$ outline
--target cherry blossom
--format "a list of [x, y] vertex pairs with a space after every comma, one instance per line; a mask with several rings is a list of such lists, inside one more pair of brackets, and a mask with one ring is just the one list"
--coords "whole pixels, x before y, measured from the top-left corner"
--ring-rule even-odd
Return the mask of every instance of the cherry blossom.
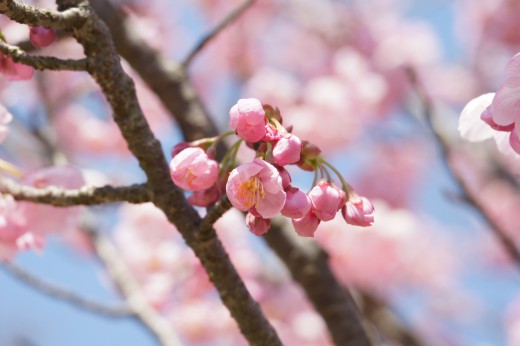
[[190, 147], [183, 150], [173, 158], [170, 164], [170, 171], [173, 182], [178, 186], [189, 191], [199, 191], [207, 189], [214, 185], [218, 176], [218, 163], [214, 160], [209, 158], [207, 154], [201, 148], [195, 147]]
[[282, 179], [278, 171], [275, 167], [263, 160], [256, 158], [252, 162], [241, 165], [236, 168], [230, 173], [226, 187], [226, 193], [233, 206], [240, 210], [247, 211], [253, 208], [264, 218], [271, 218], [278, 214], [283, 208], [286, 198], [286, 194], [282, 186]]

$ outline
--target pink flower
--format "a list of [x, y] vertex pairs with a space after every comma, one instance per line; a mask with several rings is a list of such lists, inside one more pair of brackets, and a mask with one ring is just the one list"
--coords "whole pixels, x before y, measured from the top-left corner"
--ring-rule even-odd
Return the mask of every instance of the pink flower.
[[308, 194], [312, 203], [312, 208], [316, 216], [323, 221], [328, 221], [332, 220], [337, 212], [344, 204], [346, 200], [346, 193], [333, 185], [332, 186], [324, 180], [321, 180]]
[[12, 81], [21, 80], [27, 80], [32, 78], [34, 72], [32, 67], [22, 64], [14, 62], [11, 58], [4, 55], [0, 53], [0, 73], [6, 76], [7, 79]]
[[304, 217], [297, 219], [292, 220], [293, 225], [297, 234], [304, 237], [313, 237], [315, 232], [321, 221], [314, 213], [311, 209]]
[[309, 211], [312, 205], [310, 198], [302, 191], [295, 187], [292, 187], [285, 191], [287, 196], [285, 204], [281, 212], [285, 216], [295, 219], [301, 218], [305, 216]]
[[373, 225], [374, 219], [374, 207], [372, 203], [366, 198], [358, 195], [355, 192], [350, 194], [350, 198], [342, 208], [342, 214], [345, 220], [348, 224], [365, 227]]
[[260, 101], [251, 97], [250, 99], [239, 99], [237, 103], [230, 110], [230, 127], [235, 130], [238, 136], [249, 142], [258, 142], [266, 135], [266, 127], [265, 127], [267, 120], [264, 110]]
[[170, 164], [170, 171], [173, 182], [182, 189], [190, 191], [199, 191], [207, 189], [214, 185], [217, 180], [218, 174], [218, 163], [214, 160], [210, 159], [206, 153], [201, 148], [195, 147], [190, 147], [183, 150], [173, 158]]
[[37, 26], [35, 27], [30, 27], [30, 40], [33, 45], [41, 48], [46, 47], [53, 43], [56, 39], [56, 32], [52, 29]]
[[[506, 78], [499, 88], [496, 94], [488, 94], [482, 95], [470, 101], [464, 108], [459, 119], [459, 130], [462, 137], [471, 141], [480, 141], [493, 137], [495, 140], [500, 151], [507, 154], [512, 152], [511, 148], [518, 154], [520, 154], [520, 147], [516, 141], [520, 135], [520, 54], [516, 54], [510, 61], [506, 68]], [[500, 132], [510, 132], [508, 142], [506, 136]], [[484, 123], [490, 126], [487, 128], [481, 125]]]
[[246, 224], [247, 224], [250, 231], [254, 234], [258, 236], [260, 236], [264, 234], [269, 230], [270, 226], [271, 223], [269, 219], [265, 219], [261, 217], [254, 216], [253, 214], [249, 213], [248, 213], [246, 217]]
[[253, 161], [239, 166], [230, 173], [226, 187], [226, 192], [229, 199], [233, 206], [240, 210], [245, 211], [255, 208], [256, 212], [262, 217], [267, 219], [273, 217], [281, 211], [285, 203], [286, 198], [286, 194], [282, 186], [282, 179], [278, 171], [275, 167], [263, 160], [256, 158]]
[[273, 154], [274, 160], [278, 165], [283, 166], [290, 164], [297, 163], [300, 159], [300, 155], [302, 148], [302, 143], [300, 139], [296, 136], [290, 133], [286, 133], [281, 139], [277, 141], [273, 148]]

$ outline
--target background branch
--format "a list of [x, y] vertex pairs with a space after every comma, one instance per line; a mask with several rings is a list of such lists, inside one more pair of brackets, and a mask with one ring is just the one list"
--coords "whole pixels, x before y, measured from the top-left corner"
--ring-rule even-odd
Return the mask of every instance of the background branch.
[[130, 309], [135, 315], [149, 330], [158, 340], [164, 346], [176, 346], [183, 345], [173, 331], [172, 327], [149, 303], [145, 298], [145, 296], [141, 291], [139, 285], [113, 245], [102, 235], [92, 230], [85, 230], [94, 245], [97, 254], [99, 258], [103, 263], [109, 275], [127, 302]]
[[247, 0], [227, 15], [217, 26], [204, 36], [201, 40], [190, 52], [187, 56], [182, 62], [182, 64], [185, 68], [189, 66], [193, 59], [202, 51], [205, 46], [209, 43], [221, 32], [241, 16], [250, 6], [254, 4], [255, 0]]
[[133, 315], [133, 312], [129, 310], [129, 308], [124, 306], [116, 307], [111, 307], [91, 300], [56, 285], [56, 284], [45, 281], [38, 277], [11, 263], [2, 262], [1, 266], [8, 273], [19, 281], [36, 290], [52, 298], [66, 302], [73, 306], [81, 309], [108, 317], [128, 317]]

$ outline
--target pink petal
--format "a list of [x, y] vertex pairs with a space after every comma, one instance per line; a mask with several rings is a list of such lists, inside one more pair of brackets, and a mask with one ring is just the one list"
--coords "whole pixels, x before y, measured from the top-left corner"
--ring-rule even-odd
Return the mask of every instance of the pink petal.
[[473, 99], [465, 106], [460, 115], [459, 119], [458, 130], [462, 138], [472, 142], [482, 141], [493, 137], [494, 131], [484, 122], [480, 118], [481, 115], [492, 102], [495, 95], [494, 93], [488, 93]]
[[498, 125], [506, 126], [514, 123], [516, 119], [520, 116], [520, 87], [516, 86], [511, 86], [507, 84], [503, 84], [499, 89], [496, 94], [492, 102], [491, 106], [493, 121]]
[[260, 199], [257, 204], [256, 209], [257, 211], [263, 218], [268, 219], [273, 217], [277, 215], [282, 209], [285, 203], [286, 198], [286, 194], [282, 189], [278, 193], [274, 194], [270, 194], [266, 193], [265, 199]]

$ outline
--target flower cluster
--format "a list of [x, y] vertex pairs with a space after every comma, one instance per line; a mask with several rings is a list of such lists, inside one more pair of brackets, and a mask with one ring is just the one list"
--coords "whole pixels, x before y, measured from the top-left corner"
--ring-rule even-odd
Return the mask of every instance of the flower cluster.
[[[496, 93], [490, 93], [482, 95], [472, 100], [464, 107], [459, 120], [459, 130], [463, 138], [472, 141], [479, 141], [494, 137], [500, 150], [506, 153], [512, 150], [517, 154], [520, 154], [520, 53], [514, 56], [507, 65], [505, 72], [506, 77]], [[503, 144], [509, 142], [509, 146]]]
[[[301, 236], [312, 237], [321, 221], [329, 221], [335, 218], [336, 213], [340, 210], [347, 223], [360, 226], [370, 226], [374, 220], [374, 208], [369, 200], [356, 194], [335, 168], [322, 157], [317, 147], [291, 133], [292, 128], [282, 125], [283, 120], [279, 109], [268, 105], [263, 105], [258, 99], [239, 99], [230, 111], [230, 126], [234, 130], [217, 137], [204, 139], [189, 143], [180, 143], [173, 148], [170, 169], [173, 182], [182, 189], [194, 192], [187, 200], [193, 205], [206, 207], [214, 203], [225, 193], [234, 207], [247, 213], [246, 222], [251, 232], [257, 235], [261, 235], [267, 232], [270, 226], [270, 219], [280, 213], [285, 216], [291, 218], [296, 232]], [[315, 172], [313, 186], [307, 194], [291, 184], [292, 180], [285, 166], [293, 164], [298, 165], [301, 169]], [[240, 137], [219, 162], [215, 161], [216, 145], [224, 138], [234, 134]], [[256, 157], [250, 162], [236, 166], [236, 158], [239, 147], [243, 142], [256, 151]], [[341, 188], [334, 184], [331, 173], [336, 174], [341, 184]]]

